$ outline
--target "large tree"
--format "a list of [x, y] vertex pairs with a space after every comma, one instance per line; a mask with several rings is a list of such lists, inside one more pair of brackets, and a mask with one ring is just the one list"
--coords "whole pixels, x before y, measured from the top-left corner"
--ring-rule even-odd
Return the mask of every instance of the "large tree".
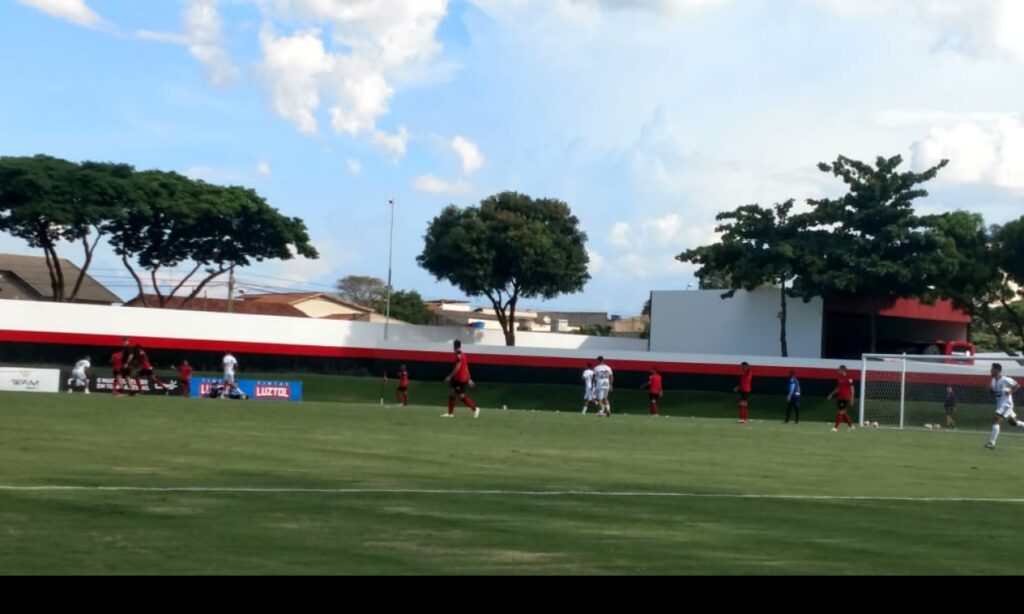
[[751, 291], [766, 285], [778, 286], [780, 294], [780, 352], [783, 357], [788, 356], [787, 326], [787, 296], [791, 293], [788, 284], [793, 280], [798, 280], [804, 268], [807, 255], [802, 240], [806, 218], [792, 215], [794, 201], [790, 200], [770, 207], [753, 204], [719, 214], [716, 219], [720, 224], [715, 230], [722, 235], [719, 242], [683, 252], [676, 259], [698, 265], [697, 276], [703, 284], [705, 279], [714, 279], [721, 289], [730, 291], [722, 296], [729, 299], [737, 289]]
[[552, 199], [537, 199], [515, 192], [503, 192], [483, 200], [479, 206], [462, 209], [451, 205], [429, 223], [424, 249], [417, 259], [420, 265], [438, 279], [450, 282], [469, 296], [484, 296], [490, 301], [505, 335], [507, 346], [515, 345], [515, 313], [520, 298], [554, 298], [559, 295], [581, 291], [590, 277], [587, 271], [588, 257], [585, 247], [587, 236], [579, 229], [579, 222], [566, 203]]
[[[188, 306], [211, 282], [233, 269], [269, 259], [287, 260], [296, 256], [318, 258], [317, 250], [311, 245], [305, 225], [300, 219], [284, 216], [252, 190], [240, 187], [222, 187], [190, 179], [175, 173], [148, 171], [136, 175], [131, 206], [120, 219], [111, 224], [111, 244], [136, 282], [143, 304], [147, 306], [145, 286], [149, 284], [162, 308], [181, 292], [185, 292], [183, 306]], [[187, 273], [175, 283], [166, 286], [159, 278], [162, 271], [183, 265], [188, 266]], [[144, 283], [139, 269], [148, 273], [149, 281]]]
[[[899, 155], [890, 158], [878, 157], [873, 164], [840, 156], [834, 162], [819, 164], [819, 169], [842, 180], [847, 190], [843, 196], [808, 201], [813, 210], [805, 217], [808, 229], [802, 233], [809, 253], [816, 254], [793, 285], [794, 294], [807, 298], [846, 294], [889, 300], [927, 297], [936, 281], [946, 274], [941, 262], [931, 257], [925, 221], [915, 213], [914, 202], [929, 195], [921, 186], [936, 177], [948, 160], [921, 172], [899, 170], [903, 161]], [[873, 351], [877, 345], [876, 318], [872, 317], [871, 344]]]
[[386, 282], [376, 277], [355, 275], [348, 275], [337, 282], [338, 295], [342, 298], [380, 311], [386, 300], [388, 288]]
[[[32, 247], [43, 250], [49, 274], [52, 300], [59, 302], [76, 300], [102, 237], [108, 233], [110, 223], [122, 214], [133, 170], [129, 165], [91, 162], [79, 164], [45, 155], [0, 158], [0, 229], [24, 240]], [[66, 273], [57, 252], [58, 247], [65, 242], [79, 243], [84, 251], [80, 271], [75, 279], [66, 279]]]

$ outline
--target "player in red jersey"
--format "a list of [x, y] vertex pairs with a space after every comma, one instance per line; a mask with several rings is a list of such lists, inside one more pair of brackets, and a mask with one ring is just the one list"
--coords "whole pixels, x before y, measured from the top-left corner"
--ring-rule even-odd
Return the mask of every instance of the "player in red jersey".
[[123, 349], [117, 349], [111, 356], [110, 360], [113, 372], [114, 383], [112, 392], [114, 396], [120, 396], [121, 390], [124, 386], [123, 372], [124, 370], [123, 353]]
[[648, 390], [650, 401], [650, 416], [659, 416], [658, 402], [663, 396], [663, 390], [662, 377], [656, 368], [652, 368], [649, 380], [643, 387]]
[[160, 380], [154, 373], [154, 369], [147, 354], [141, 345], [135, 345], [134, 356], [138, 371], [136, 378], [136, 383], [139, 391], [142, 392], [142, 379], [145, 378], [149, 384], [151, 390], [159, 388], [168, 394], [169, 390], [165, 383]]
[[409, 397], [408, 393], [409, 383], [409, 374], [406, 365], [402, 364], [399, 369], [399, 383], [396, 391], [397, 403], [404, 406], [409, 406]]
[[453, 370], [444, 380], [450, 384], [450, 393], [447, 413], [441, 416], [449, 418], [453, 417], [457, 399], [462, 401], [466, 406], [472, 410], [474, 418], [478, 418], [481, 410], [466, 393], [467, 387], [471, 388], [476, 386], [471, 378], [469, 370], [468, 359], [461, 349], [461, 340], [454, 341], [455, 363]]
[[190, 389], [191, 387], [190, 382], [193, 371], [192, 367], [187, 360], [183, 360], [181, 364], [177, 367], [181, 389], [181, 396], [188, 397], [190, 396]]
[[836, 389], [827, 397], [830, 401], [834, 396], [837, 400], [838, 410], [836, 421], [832, 431], [835, 432], [839, 430], [839, 425], [845, 422], [851, 431], [855, 428], [854, 423], [848, 414], [847, 409], [853, 404], [854, 396], [854, 387], [853, 380], [848, 376], [846, 366], [842, 364], [839, 368], [839, 376]]
[[746, 425], [749, 421], [749, 400], [752, 390], [752, 380], [753, 374], [749, 363], [743, 362], [741, 365], [741, 372], [740, 385], [733, 390], [739, 394], [739, 418], [738, 423]]

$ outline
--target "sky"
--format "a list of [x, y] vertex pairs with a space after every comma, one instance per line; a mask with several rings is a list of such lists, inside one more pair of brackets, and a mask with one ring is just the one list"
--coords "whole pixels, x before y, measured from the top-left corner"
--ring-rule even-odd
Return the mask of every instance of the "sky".
[[[714, 241], [715, 214], [741, 205], [837, 195], [843, 186], [815, 166], [841, 155], [863, 159], [900, 154], [916, 170], [952, 159], [919, 207], [923, 213], [967, 208], [996, 224], [1024, 215], [1024, 1], [1009, 0], [146, 0], [6, 0], [0, 7], [0, 155], [48, 154], [69, 159], [113, 161], [179, 172], [214, 183], [252, 186], [280, 211], [305, 219], [321, 259], [263, 263], [238, 273], [243, 291], [329, 290], [345, 274], [388, 276], [388, 199], [395, 199], [394, 286], [437, 299], [463, 296], [416, 265], [427, 223], [447, 205], [472, 206], [491, 194], [509, 189], [568, 202], [588, 236], [592, 278], [583, 292], [546, 302], [525, 301], [529, 307], [637, 314], [651, 290], [683, 289], [694, 283], [693, 269], [673, 259], [681, 251]], [[95, 276], [127, 299], [135, 293], [126, 273], [108, 249], [96, 260]], [[0, 252], [33, 253], [22, 241], [0, 235]], [[77, 262], [80, 253], [70, 245], [62, 252]]]

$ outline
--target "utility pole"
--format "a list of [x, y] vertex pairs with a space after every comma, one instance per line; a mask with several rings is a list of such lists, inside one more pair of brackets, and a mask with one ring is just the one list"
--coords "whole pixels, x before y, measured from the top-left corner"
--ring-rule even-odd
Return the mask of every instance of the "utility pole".
[[233, 313], [234, 288], [235, 286], [235, 277], [234, 275], [235, 267], [236, 266], [232, 265], [229, 270], [228, 294], [227, 313]]
[[390, 211], [389, 248], [388, 269], [386, 311], [386, 319], [384, 333], [384, 340], [388, 341], [390, 319], [392, 284], [393, 243], [394, 218], [395, 204], [395, 198], [389, 199]]

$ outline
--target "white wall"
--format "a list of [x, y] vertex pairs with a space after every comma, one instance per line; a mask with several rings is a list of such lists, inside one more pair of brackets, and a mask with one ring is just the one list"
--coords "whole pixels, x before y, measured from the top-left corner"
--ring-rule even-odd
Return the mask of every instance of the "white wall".
[[[732, 298], [722, 299], [723, 290], [654, 292], [652, 298], [651, 352], [682, 352], [694, 354], [728, 354], [742, 356], [780, 356], [780, 324], [777, 316], [780, 310], [780, 294], [778, 290], [767, 289], [751, 292], [739, 291]], [[790, 357], [820, 358], [822, 347], [823, 302], [819, 299], [806, 303], [799, 299], [789, 299], [787, 334]]]

